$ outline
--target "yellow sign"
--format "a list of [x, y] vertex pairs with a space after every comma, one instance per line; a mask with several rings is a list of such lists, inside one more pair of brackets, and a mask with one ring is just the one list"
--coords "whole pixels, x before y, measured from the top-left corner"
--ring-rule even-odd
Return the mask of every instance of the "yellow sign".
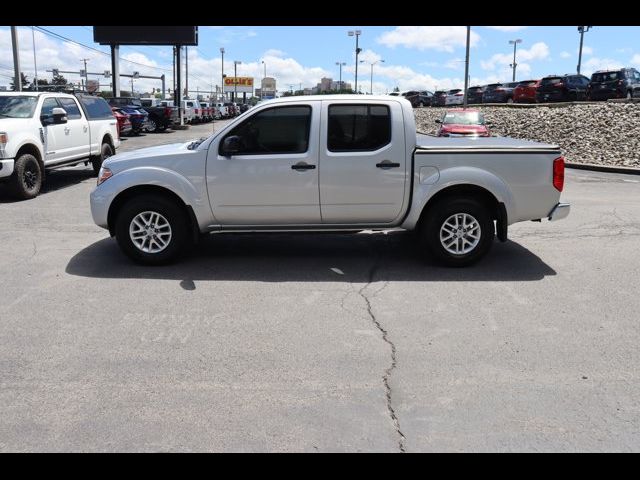
[[224, 77], [224, 92], [232, 92], [236, 91], [239, 93], [253, 93], [254, 81], [253, 77]]

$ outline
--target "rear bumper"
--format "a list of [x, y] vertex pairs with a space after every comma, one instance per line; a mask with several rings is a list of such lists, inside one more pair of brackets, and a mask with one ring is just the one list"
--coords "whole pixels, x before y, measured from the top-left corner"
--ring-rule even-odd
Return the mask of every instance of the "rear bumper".
[[1, 160], [0, 161], [0, 179], [3, 179], [12, 175], [14, 168], [14, 159], [3, 159]]
[[548, 216], [548, 221], [555, 221], [560, 220], [565, 218], [569, 215], [570, 211], [570, 204], [566, 203], [558, 203], [551, 211]]

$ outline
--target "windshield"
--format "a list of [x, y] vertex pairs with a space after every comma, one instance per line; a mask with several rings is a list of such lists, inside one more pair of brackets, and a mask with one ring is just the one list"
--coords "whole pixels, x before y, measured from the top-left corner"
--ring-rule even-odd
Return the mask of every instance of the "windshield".
[[480, 112], [466, 111], [468, 112], [449, 112], [444, 115], [443, 123], [448, 124], [475, 125], [484, 125], [484, 115]]
[[30, 118], [33, 116], [37, 102], [37, 97], [27, 96], [0, 96], [0, 118]]
[[491, 91], [495, 90], [503, 85], [501, 84], [497, 83], [499, 84], [492, 84], [488, 85], [485, 87], [485, 91]]
[[563, 78], [559, 77], [548, 77], [550, 78], [546, 78], [542, 79], [541, 84], [544, 85], [555, 85], [563, 82]]

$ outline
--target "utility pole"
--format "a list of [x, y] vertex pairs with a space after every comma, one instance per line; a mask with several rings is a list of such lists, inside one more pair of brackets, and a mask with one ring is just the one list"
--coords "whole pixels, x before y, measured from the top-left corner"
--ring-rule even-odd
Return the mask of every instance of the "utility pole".
[[11, 31], [13, 52], [14, 72], [14, 91], [22, 91], [21, 72], [19, 58], [18, 38], [16, 26], [11, 26]]
[[84, 80], [82, 80], [82, 88], [84, 91], [86, 83], [88, 81], [87, 70], [87, 61], [91, 60], [90, 59], [84, 58], [80, 60], [84, 62]]
[[578, 26], [578, 31], [580, 35], [579, 56], [577, 68], [577, 74], [580, 74], [581, 68], [581, 61], [583, 46], [583, 41], [584, 33], [588, 31], [593, 26]]
[[35, 90], [38, 91], [38, 74], [37, 69], [36, 52], [35, 39], [34, 26], [32, 26], [32, 41], [33, 47], [34, 67], [34, 71], [35, 73], [34, 78]]
[[111, 52], [111, 56], [112, 70], [111, 72], [113, 80], [113, 87], [112, 92], [114, 97], [120, 97], [120, 85], [119, 62], [119, 45], [110, 44]]
[[513, 62], [510, 66], [512, 67], [513, 71], [512, 82], [515, 82], [516, 78], [516, 70], [517, 66], [516, 59], [516, 50], [517, 44], [522, 43], [522, 39], [517, 39], [515, 40], [509, 40], [509, 44], [513, 44], [514, 46]]
[[185, 46], [185, 62], [186, 66], [185, 83], [186, 92], [188, 97], [189, 93], [188, 74], [188, 46]]
[[463, 108], [466, 109], [467, 107], [468, 96], [467, 94], [468, 90], [469, 76], [469, 67], [470, 45], [470, 26], [467, 26], [466, 47], [465, 70], [465, 81], [463, 103]]

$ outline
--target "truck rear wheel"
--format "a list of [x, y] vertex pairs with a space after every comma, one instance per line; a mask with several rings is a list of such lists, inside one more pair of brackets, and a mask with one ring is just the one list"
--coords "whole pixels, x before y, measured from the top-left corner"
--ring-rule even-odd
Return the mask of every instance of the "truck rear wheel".
[[36, 197], [39, 193], [42, 187], [43, 175], [42, 167], [34, 155], [28, 154], [22, 154], [15, 160], [13, 173], [10, 180], [9, 187], [10, 193], [15, 197], [21, 199], [30, 199]]
[[123, 252], [133, 260], [139, 263], [150, 265], [166, 264], [176, 259], [182, 252], [188, 240], [188, 223], [184, 212], [175, 202], [160, 195], [141, 195], [126, 202], [117, 214], [115, 227], [116, 239]]
[[429, 210], [427, 218], [422, 222], [420, 234], [421, 242], [438, 262], [451, 267], [463, 267], [475, 263], [488, 253], [492, 245], [495, 234], [493, 221], [486, 206], [474, 198], [448, 198], [440, 201]]

